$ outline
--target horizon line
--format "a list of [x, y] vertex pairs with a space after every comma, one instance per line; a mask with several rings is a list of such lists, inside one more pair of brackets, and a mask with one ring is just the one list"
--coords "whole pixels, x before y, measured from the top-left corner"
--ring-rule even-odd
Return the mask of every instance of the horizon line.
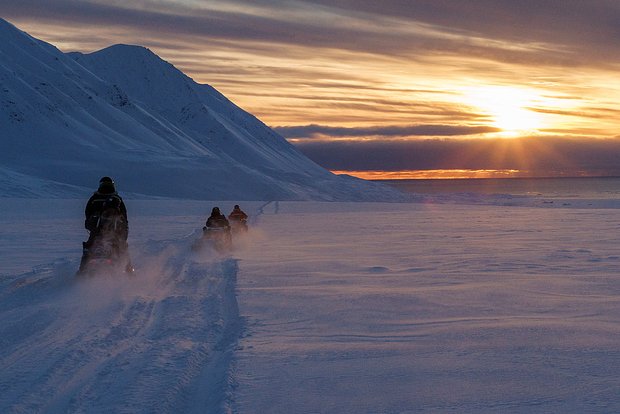
[[591, 174], [582, 172], [566, 174], [561, 173], [553, 174], [535, 174], [524, 171], [516, 170], [476, 170], [454, 169], [438, 169], [434, 170], [412, 170], [390, 171], [371, 170], [365, 171], [341, 170], [330, 170], [333, 174], [340, 175], [348, 175], [365, 180], [378, 181], [417, 180], [455, 180], [478, 179], [547, 179], [570, 178], [620, 178], [620, 175], [612, 174], [607, 175], [601, 174]]

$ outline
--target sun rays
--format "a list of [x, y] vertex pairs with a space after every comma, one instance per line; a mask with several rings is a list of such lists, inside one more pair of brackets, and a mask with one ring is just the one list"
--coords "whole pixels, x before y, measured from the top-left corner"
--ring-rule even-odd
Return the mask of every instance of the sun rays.
[[543, 118], [541, 114], [530, 109], [535, 106], [540, 101], [540, 97], [530, 90], [513, 87], [499, 86], [479, 86], [465, 89], [464, 98], [468, 105], [479, 109], [483, 114], [487, 116], [492, 126], [496, 127], [502, 130], [502, 135], [507, 136], [517, 136], [529, 132], [534, 132], [543, 126]]

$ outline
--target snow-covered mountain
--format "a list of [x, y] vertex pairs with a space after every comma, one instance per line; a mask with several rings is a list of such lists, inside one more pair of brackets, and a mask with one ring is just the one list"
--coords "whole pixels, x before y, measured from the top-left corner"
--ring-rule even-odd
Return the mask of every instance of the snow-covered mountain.
[[35, 197], [81, 197], [93, 190], [102, 174], [112, 176], [122, 194], [138, 194], [179, 198], [245, 200], [393, 200], [401, 197], [397, 192], [378, 184], [332, 174], [310, 160], [258, 119], [238, 107], [209, 85], [199, 84], [146, 48], [138, 46], [116, 45], [91, 54], [63, 53], [58, 49], [23, 32], [0, 18], [0, 186], [2, 196]]

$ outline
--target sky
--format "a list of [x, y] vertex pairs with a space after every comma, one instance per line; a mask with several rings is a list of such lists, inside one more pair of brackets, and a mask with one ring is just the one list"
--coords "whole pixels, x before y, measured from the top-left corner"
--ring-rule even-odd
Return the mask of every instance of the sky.
[[330, 170], [370, 178], [419, 178], [620, 175], [620, 7], [618, 0], [328, 0], [215, 0], [0, 0], [0, 16], [28, 33], [65, 51], [91, 52], [118, 43], [144, 45], [200, 83], [208, 83], [281, 134], [311, 158]]

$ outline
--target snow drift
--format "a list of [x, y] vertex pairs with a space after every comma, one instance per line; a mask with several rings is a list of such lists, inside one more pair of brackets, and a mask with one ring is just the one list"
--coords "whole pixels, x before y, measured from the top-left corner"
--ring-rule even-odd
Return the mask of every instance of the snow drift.
[[113, 175], [124, 194], [138, 194], [179, 198], [254, 200], [288, 199], [293, 200], [388, 200], [401, 198], [399, 193], [388, 187], [348, 177], [336, 176], [313, 162], [255, 117], [239, 108], [209, 85], [199, 84], [146, 48], [138, 46], [116, 45], [91, 54], [63, 53], [53, 46], [32, 37], [0, 18], [0, 131], [0, 182], [4, 196], [82, 197], [89, 193], [102, 175]]

